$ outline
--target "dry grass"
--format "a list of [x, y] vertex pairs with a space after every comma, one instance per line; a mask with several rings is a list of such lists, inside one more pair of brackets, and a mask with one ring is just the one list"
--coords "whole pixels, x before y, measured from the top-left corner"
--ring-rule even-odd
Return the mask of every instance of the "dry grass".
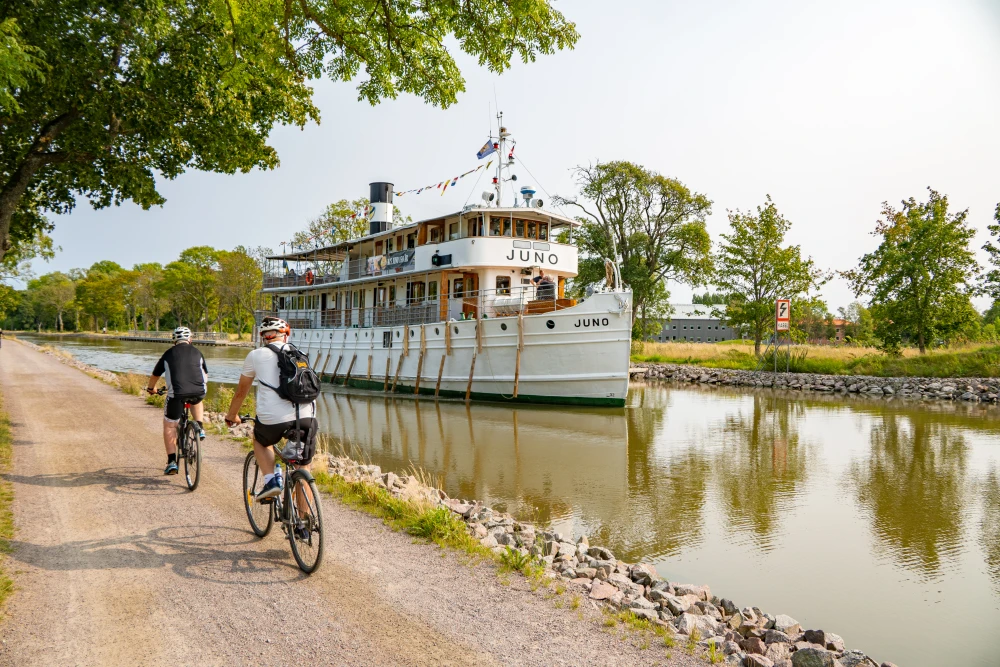
[[[14, 589], [13, 581], [4, 572], [5, 554], [9, 552], [9, 541], [14, 535], [14, 528], [12, 508], [13, 494], [12, 484], [0, 477], [0, 609], [4, 602]], [[5, 473], [10, 470], [12, 462], [12, 439], [9, 420], [0, 403], [0, 473]]]
[[[118, 375], [118, 387], [125, 393], [138, 396], [143, 394], [147, 385], [147, 376], [134, 373], [124, 373]], [[162, 379], [158, 382], [158, 386], [162, 383]]]
[[73, 359], [73, 355], [65, 350], [53, 346], [47, 345], [43, 345], [38, 348], [42, 351], [47, 352], [64, 359]]
[[[681, 360], [674, 363], [683, 363], [688, 359], [703, 361], [723, 360], [733, 358], [733, 351], [753, 354], [753, 341], [737, 341], [718, 343], [702, 343], [680, 342], [661, 343], [655, 342], [633, 342], [633, 358], [640, 360], [652, 357], [657, 357]], [[810, 358], [847, 361], [869, 355], [881, 355], [880, 351], [873, 347], [860, 347], [824, 345], [796, 345], [796, 349], [805, 350]], [[919, 355], [918, 350], [906, 348], [903, 353], [904, 357]], [[762, 350], [767, 346], [762, 344]]]

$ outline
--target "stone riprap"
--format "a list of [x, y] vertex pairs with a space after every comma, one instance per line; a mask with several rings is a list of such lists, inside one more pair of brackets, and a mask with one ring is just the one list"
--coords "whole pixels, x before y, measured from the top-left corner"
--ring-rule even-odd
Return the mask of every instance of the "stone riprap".
[[939, 378], [848, 376], [801, 373], [780, 373], [707, 368], [703, 367], [671, 364], [640, 363], [633, 366], [646, 368], [645, 378], [706, 385], [769, 388], [773, 389], [862, 395], [880, 399], [934, 400], [997, 403], [1000, 395], [1000, 378]]
[[595, 605], [603, 605], [617, 611], [628, 611], [675, 634], [699, 638], [698, 644], [706, 651], [712, 643], [727, 665], [754, 667], [881, 667], [879, 663], [858, 650], [847, 650], [842, 637], [822, 630], [803, 630], [799, 623], [787, 615], [771, 615], [756, 607], [739, 607], [732, 601], [714, 594], [708, 586], [672, 582], [662, 578], [651, 564], [621, 562], [606, 548], [590, 544], [586, 536], [576, 538], [519, 521], [509, 514], [496, 511], [474, 500], [452, 499], [442, 490], [426, 486], [415, 476], [383, 472], [378, 465], [362, 464], [346, 457], [335, 457], [328, 460], [329, 472], [351, 482], [364, 482], [384, 488], [394, 497], [446, 508], [463, 519], [471, 535], [499, 555], [509, 549], [533, 557], [544, 565], [546, 577], [576, 588]]

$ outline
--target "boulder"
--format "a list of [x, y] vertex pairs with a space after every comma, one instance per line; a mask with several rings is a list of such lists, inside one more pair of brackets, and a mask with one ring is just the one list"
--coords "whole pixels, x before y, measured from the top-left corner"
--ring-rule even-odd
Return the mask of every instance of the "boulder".
[[576, 568], [577, 577], [585, 577], [588, 579], [594, 579], [597, 575], [597, 571], [595, 568], [580, 567]]
[[762, 655], [750, 653], [746, 655], [743, 660], [742, 665], [744, 667], [774, 667], [774, 662]]
[[689, 595], [696, 595], [699, 599], [707, 601], [711, 599], [711, 592], [709, 586], [699, 586], [688, 584], [674, 584], [675, 591], [678, 596]]
[[717, 606], [721, 607], [726, 615], [731, 615], [737, 612], [738, 610], [734, 603], [731, 600], [723, 598]]
[[738, 643], [742, 649], [748, 653], [764, 655], [766, 648], [765, 643], [761, 640], [757, 638], [748, 638]]
[[677, 628], [679, 632], [686, 635], [690, 635], [693, 630], [697, 630], [700, 637], [709, 637], [716, 636], [719, 632], [720, 628], [718, 623], [709, 617], [687, 613], [683, 613], [677, 621]]
[[767, 645], [764, 655], [776, 663], [785, 660], [790, 660], [791, 654], [791, 645], [787, 643], [773, 643]]
[[887, 661], [886, 661], [881, 664], [881, 667], [897, 667], [895, 664]]
[[601, 560], [614, 561], [614, 556], [608, 549], [601, 547], [590, 547], [587, 552], [591, 557]]
[[786, 634], [778, 630], [770, 629], [765, 632], [764, 638], [765, 644], [780, 643], [791, 643], [791, 638]]
[[593, 584], [589, 597], [594, 600], [606, 600], [611, 598], [613, 594], [617, 593], [619, 590], [612, 585], [601, 581], [598, 581]]
[[727, 640], [722, 647], [722, 651], [724, 655], [728, 655], [742, 652], [739, 646], [735, 641]]
[[821, 630], [805, 630], [803, 634], [803, 641], [809, 642], [826, 648], [827, 640], [827, 636], [825, 632]]
[[631, 573], [631, 579], [635, 582], [641, 585], [650, 585], [655, 581], [659, 579], [659, 575], [652, 565], [645, 563], [640, 563], [633, 566]]
[[694, 606], [696, 608], [700, 610], [703, 615], [709, 616], [718, 621], [722, 622], [722, 615], [716, 607], [712, 603], [703, 601], [697, 601]]
[[843, 653], [839, 659], [840, 662], [843, 667], [879, 667], [877, 663], [866, 655], [864, 652], [857, 650], [848, 650]]
[[493, 548], [498, 547], [498, 543], [496, 539], [493, 535], [488, 535], [479, 541], [484, 547], [492, 549]]
[[651, 622], [655, 622], [659, 620], [656, 610], [651, 609], [637, 608], [631, 608], [632, 614], [638, 618], [647, 620]]
[[790, 636], [795, 635], [801, 632], [801, 626], [797, 621], [789, 616], [782, 614], [775, 616], [773, 629], [780, 631]]
[[837, 663], [835, 654], [824, 649], [814, 648], [803, 648], [793, 653], [792, 658], [792, 663], [793, 667], [837, 667]]
[[826, 649], [836, 652], [843, 652], [845, 648], [844, 640], [838, 635], [831, 633], [826, 633]]
[[639, 609], [656, 610], [656, 605], [644, 597], [640, 596], [630, 601], [627, 606], [631, 609]]

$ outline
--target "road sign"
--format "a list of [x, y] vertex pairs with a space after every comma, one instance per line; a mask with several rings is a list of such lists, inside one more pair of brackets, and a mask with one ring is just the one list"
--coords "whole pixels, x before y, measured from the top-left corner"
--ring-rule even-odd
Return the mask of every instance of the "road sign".
[[776, 331], [788, 331], [790, 323], [790, 299], [776, 299]]

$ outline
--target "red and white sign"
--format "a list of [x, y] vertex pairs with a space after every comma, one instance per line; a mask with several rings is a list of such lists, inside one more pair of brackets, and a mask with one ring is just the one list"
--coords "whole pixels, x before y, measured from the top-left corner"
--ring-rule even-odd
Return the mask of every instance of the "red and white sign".
[[788, 331], [790, 324], [790, 299], [776, 299], [776, 331]]

